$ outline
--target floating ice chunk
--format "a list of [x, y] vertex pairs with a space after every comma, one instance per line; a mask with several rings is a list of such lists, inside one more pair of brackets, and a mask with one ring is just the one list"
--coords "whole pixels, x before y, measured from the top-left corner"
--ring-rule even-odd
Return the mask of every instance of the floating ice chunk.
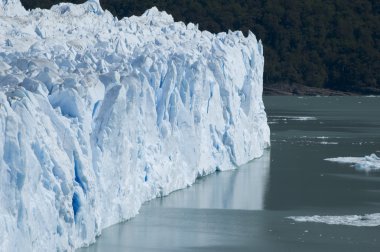
[[331, 137], [321, 136], [320, 137], [316, 137], [316, 139], [329, 139]]
[[317, 118], [316, 117], [300, 116], [269, 116], [269, 118], [271, 118], [275, 120], [280, 120], [287, 121], [285, 120], [300, 121], [304, 121], [317, 120]]
[[311, 216], [294, 216], [286, 217], [293, 220], [297, 222], [309, 222], [322, 223], [332, 225], [345, 225], [361, 227], [371, 227], [380, 226], [380, 213], [373, 213], [375, 214], [357, 215], [332, 216], [321, 216], [317, 215]]
[[340, 163], [345, 164], [352, 164], [357, 170], [366, 171], [366, 172], [380, 170], [380, 157], [379, 157], [375, 154], [371, 154], [371, 155], [363, 157], [344, 157], [330, 158], [324, 159], [327, 161]]
[[334, 142], [322, 141], [323, 142], [319, 142], [319, 144], [326, 145], [335, 145], [340, 144], [338, 142]]

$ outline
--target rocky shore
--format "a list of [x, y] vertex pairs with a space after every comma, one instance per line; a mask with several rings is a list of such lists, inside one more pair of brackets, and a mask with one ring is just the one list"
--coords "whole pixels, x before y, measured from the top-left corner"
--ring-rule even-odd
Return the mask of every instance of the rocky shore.
[[329, 89], [322, 88], [310, 87], [303, 85], [297, 84], [289, 85], [285, 84], [269, 85], [264, 84], [263, 95], [268, 96], [326, 96], [347, 96], [370, 95], [380, 95], [380, 89], [373, 88], [369, 89], [363, 89], [358, 88], [357, 90], [351, 91], [341, 91]]

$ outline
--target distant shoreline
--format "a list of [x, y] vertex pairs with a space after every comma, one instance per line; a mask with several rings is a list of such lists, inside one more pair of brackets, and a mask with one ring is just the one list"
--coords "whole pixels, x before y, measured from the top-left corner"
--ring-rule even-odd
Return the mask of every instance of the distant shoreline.
[[264, 85], [263, 94], [265, 96], [350, 96], [373, 95], [380, 95], [380, 89], [362, 89], [357, 92], [348, 92], [322, 88], [312, 87], [296, 84], [291, 85], [281, 84], [276, 85]]

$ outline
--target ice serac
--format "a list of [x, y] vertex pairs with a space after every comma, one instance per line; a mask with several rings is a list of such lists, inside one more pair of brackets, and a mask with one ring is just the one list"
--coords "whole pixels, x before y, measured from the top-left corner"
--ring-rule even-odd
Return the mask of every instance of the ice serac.
[[19, 0], [1, 0], [0, 3], [0, 15], [14, 16], [25, 15], [28, 13], [26, 11]]
[[47, 10], [38, 9], [26, 11], [17, 0], [1, 1], [0, 11], [0, 251], [68, 251], [92, 243], [103, 228], [132, 217], [137, 214], [142, 203], [146, 201], [192, 184], [197, 177], [219, 170], [232, 169], [262, 155], [263, 149], [269, 146], [269, 130], [262, 100], [263, 48], [251, 32], [246, 38], [240, 31], [215, 34], [198, 30], [197, 26], [174, 21], [170, 15], [152, 8], [139, 17], [134, 16], [118, 20], [107, 11], [102, 10], [98, 1], [89, 1], [80, 5], [62, 3]]

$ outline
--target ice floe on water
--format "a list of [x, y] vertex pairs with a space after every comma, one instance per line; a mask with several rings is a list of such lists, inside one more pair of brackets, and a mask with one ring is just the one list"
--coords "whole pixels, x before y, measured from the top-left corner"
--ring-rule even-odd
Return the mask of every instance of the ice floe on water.
[[278, 124], [278, 122], [274, 121], [269, 121], [268, 124]]
[[313, 141], [303, 140], [305, 141], [300, 141], [305, 144], [320, 145], [336, 145], [340, 144], [338, 142], [328, 141]]
[[318, 142], [319, 144], [326, 145], [336, 145], [340, 143], [336, 142], [333, 142], [321, 141], [323, 142]]
[[332, 225], [345, 225], [361, 227], [371, 227], [380, 226], [380, 213], [372, 213], [374, 214], [356, 215], [331, 216], [321, 216], [317, 215], [311, 216], [294, 216], [286, 217], [293, 220], [297, 222], [307, 222], [322, 223]]
[[285, 121], [289, 120], [292, 121], [306, 121], [317, 120], [317, 118], [316, 117], [304, 116], [269, 116], [269, 119]]
[[[320, 137], [316, 137], [316, 139], [328, 139], [331, 137], [323, 136], [318, 136]], [[333, 137], [336, 138], [338, 137]]]
[[371, 154], [371, 155], [363, 157], [346, 157], [328, 158], [324, 159], [327, 161], [340, 163], [345, 164], [350, 164], [358, 170], [369, 172], [369, 171], [373, 171], [380, 170], [380, 157], [379, 157], [375, 154]]
[[[297, 137], [299, 136], [292, 136], [292, 137], [286, 140], [280, 140], [272, 139], [272, 142], [288, 142], [288, 141], [292, 142], [296, 142], [301, 144], [310, 145], [338, 145], [339, 143], [336, 139], [340, 138], [338, 137], [334, 137], [334, 138], [322, 136], [323, 137], [317, 137], [303, 136]], [[278, 122], [272, 123], [273, 122], [268, 122], [269, 125], [277, 123]], [[335, 141], [331, 141], [334, 139]]]

